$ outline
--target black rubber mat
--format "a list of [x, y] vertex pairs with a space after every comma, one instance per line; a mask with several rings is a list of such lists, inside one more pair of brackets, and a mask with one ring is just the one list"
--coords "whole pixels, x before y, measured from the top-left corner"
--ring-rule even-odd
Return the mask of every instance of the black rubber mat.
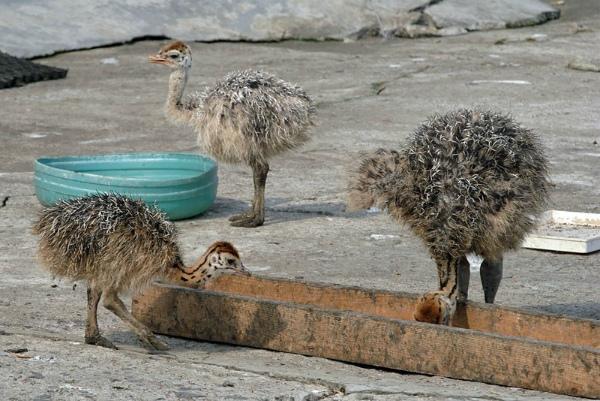
[[0, 52], [0, 89], [8, 88], [38, 81], [65, 78], [69, 70], [34, 63], [28, 60], [19, 58]]

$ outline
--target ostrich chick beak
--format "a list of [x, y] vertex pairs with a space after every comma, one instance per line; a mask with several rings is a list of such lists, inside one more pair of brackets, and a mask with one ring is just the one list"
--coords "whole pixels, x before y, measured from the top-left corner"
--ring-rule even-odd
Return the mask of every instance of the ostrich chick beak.
[[233, 273], [235, 275], [245, 276], [247, 277], [251, 276], [251, 274], [249, 270], [242, 264], [239, 269], [235, 269]]
[[167, 64], [167, 60], [163, 57], [157, 54], [155, 55], [151, 55], [148, 57], [148, 61], [151, 63], [156, 64]]

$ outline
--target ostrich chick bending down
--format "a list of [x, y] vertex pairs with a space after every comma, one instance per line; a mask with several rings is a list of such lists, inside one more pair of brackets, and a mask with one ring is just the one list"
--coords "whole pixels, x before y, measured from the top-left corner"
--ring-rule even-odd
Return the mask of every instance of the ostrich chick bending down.
[[38, 256], [43, 265], [54, 275], [71, 279], [87, 281], [87, 321], [84, 342], [117, 349], [110, 341], [100, 335], [97, 322], [97, 305], [104, 294], [104, 306], [120, 318], [133, 330], [144, 345], [150, 349], [167, 350], [167, 346], [155, 337], [149, 329], [131, 315], [118, 295], [127, 290], [139, 291], [156, 279], [163, 278], [172, 282], [189, 286], [200, 285], [224, 272], [248, 275], [235, 248], [227, 242], [217, 242], [211, 245], [199, 259], [190, 267], [183, 266], [176, 240], [177, 235], [175, 225], [166, 220], [162, 212], [155, 208], [146, 206], [141, 200], [134, 200], [118, 195], [103, 194], [63, 201], [42, 211], [33, 231], [40, 236]]
[[416, 320], [434, 323], [449, 324], [455, 311], [457, 298], [461, 302], [468, 298], [469, 266], [466, 255], [472, 252], [484, 258], [480, 272], [486, 303], [493, 303], [502, 277], [503, 252], [519, 247], [524, 235], [534, 227], [534, 217], [543, 207], [548, 188], [546, 159], [535, 135], [506, 116], [492, 112], [473, 110], [460, 110], [440, 116], [436, 116], [418, 127], [405, 148], [399, 152], [381, 149], [364, 157], [350, 183], [349, 209], [367, 208], [375, 205], [386, 208], [394, 220], [406, 222], [415, 234], [424, 241], [437, 265], [440, 290], [427, 293], [421, 297], [415, 312]]
[[198, 143], [205, 151], [221, 161], [231, 163], [244, 163], [252, 167], [254, 183], [254, 197], [251, 208], [244, 213], [229, 218], [233, 226], [254, 227], [262, 225], [264, 221], [264, 192], [269, 167], [268, 160], [276, 155], [305, 143], [309, 138], [308, 128], [313, 124], [315, 109], [312, 101], [303, 89], [275, 77], [267, 73], [249, 70], [241, 72], [231, 73], [213, 87], [202, 94], [189, 95], [184, 98], [183, 94], [192, 62], [191, 48], [179, 40], [161, 48], [157, 54], [149, 57], [151, 63], [166, 65], [172, 69], [166, 106], [166, 114], [169, 119], [191, 125], [198, 133]]

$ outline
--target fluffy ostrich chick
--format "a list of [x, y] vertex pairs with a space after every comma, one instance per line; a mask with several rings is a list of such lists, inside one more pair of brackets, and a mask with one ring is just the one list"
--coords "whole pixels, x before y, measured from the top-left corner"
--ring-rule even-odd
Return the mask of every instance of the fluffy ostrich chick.
[[184, 90], [192, 63], [191, 48], [179, 40], [161, 48], [157, 54], [149, 57], [149, 62], [168, 66], [171, 70], [165, 115], [171, 120], [189, 125], [197, 131], [199, 145], [209, 154], [222, 162], [247, 164], [252, 168], [254, 184], [254, 196], [251, 209], [230, 219], [232, 226], [255, 227], [263, 224], [265, 215], [264, 194], [269, 165], [268, 160], [272, 157], [301, 145], [309, 139], [309, 129], [313, 124], [315, 109], [312, 101], [303, 89], [264, 72], [249, 70], [231, 73], [201, 94], [183, 96]]
[[502, 277], [504, 253], [519, 246], [525, 236], [534, 226], [534, 218], [543, 208], [548, 188], [546, 159], [535, 134], [520, 126], [507, 116], [493, 112], [476, 110], [461, 110], [435, 116], [417, 128], [402, 151], [381, 150], [363, 157], [350, 184], [349, 209], [367, 208], [376, 205], [387, 209], [394, 220], [407, 223], [414, 233], [423, 240], [437, 265], [439, 290], [424, 294], [415, 311], [416, 320], [434, 323], [449, 324], [455, 311], [457, 301], [467, 300], [469, 277], [469, 265], [466, 255], [472, 252], [484, 258], [480, 272], [486, 302], [493, 303]]
[[143, 201], [117, 195], [101, 194], [60, 202], [54, 206], [43, 209], [32, 231], [40, 237], [38, 255], [41, 262], [53, 275], [77, 281], [82, 280], [87, 282], [87, 321], [84, 342], [117, 349], [114, 345], [100, 334], [97, 321], [97, 306], [103, 295], [103, 305], [127, 324], [146, 347], [159, 350], [167, 350], [167, 345], [157, 339], [149, 329], [131, 315], [119, 297], [120, 293], [127, 291], [138, 292], [156, 279], [164, 279], [174, 283], [198, 287], [224, 272], [248, 275], [234, 246], [226, 242], [214, 242], [192, 266], [184, 267], [176, 241], [177, 235], [175, 225], [165, 219], [164, 214], [156, 208], [146, 206]]

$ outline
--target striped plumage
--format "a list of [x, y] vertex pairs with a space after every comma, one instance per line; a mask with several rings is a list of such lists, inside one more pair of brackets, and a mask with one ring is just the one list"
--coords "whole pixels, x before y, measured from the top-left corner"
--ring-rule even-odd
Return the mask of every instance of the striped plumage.
[[190, 125], [198, 132], [198, 144], [208, 153], [220, 161], [248, 164], [253, 170], [255, 192], [252, 207], [245, 213], [231, 218], [232, 225], [250, 227], [262, 225], [264, 221], [264, 189], [269, 168], [269, 159], [288, 150], [298, 147], [310, 139], [309, 129], [314, 123], [315, 108], [312, 100], [303, 89], [265, 72], [249, 70], [231, 73], [201, 94], [183, 96], [192, 60], [191, 48], [182, 42], [177, 41], [166, 45], [155, 55], [150, 57], [150, 62], [169, 66], [173, 70], [169, 79], [169, 89], [166, 106], [166, 115], [170, 120]]
[[115, 348], [112, 343], [100, 335], [97, 323], [97, 308], [100, 298], [104, 295], [104, 306], [125, 321], [147, 347], [166, 350], [166, 345], [160, 341], [142, 324], [131, 315], [119, 297], [120, 293], [128, 290], [139, 291], [150, 284], [153, 280], [162, 278], [175, 283], [187, 285], [202, 285], [222, 272], [247, 273], [234, 246], [222, 241], [216, 242], [190, 267], [184, 266], [177, 243], [177, 232], [174, 224], [166, 220], [165, 215], [157, 208], [148, 206], [142, 201], [115, 194], [98, 194], [59, 202], [55, 205], [42, 210], [32, 231], [39, 236], [38, 254], [41, 264], [55, 276], [86, 281], [88, 285], [88, 312], [85, 339], [87, 343]]
[[[418, 127], [403, 149], [399, 151], [381, 149], [363, 157], [351, 181], [349, 198], [350, 208], [363, 208], [375, 205], [384, 206], [395, 220], [407, 223], [416, 235], [424, 241], [437, 264], [440, 275], [440, 287], [455, 296], [458, 284], [453, 270], [464, 268], [467, 254], [472, 252], [485, 257], [484, 268], [501, 269], [502, 253], [518, 247], [524, 237], [534, 226], [534, 218], [543, 208], [548, 188], [546, 159], [536, 136], [530, 131], [521, 127], [507, 116], [495, 112], [478, 110], [459, 110], [443, 115], [436, 115]], [[490, 292], [486, 294], [486, 301], [492, 302], [499, 282], [487, 283]], [[465, 299], [467, 287], [463, 286]]]

